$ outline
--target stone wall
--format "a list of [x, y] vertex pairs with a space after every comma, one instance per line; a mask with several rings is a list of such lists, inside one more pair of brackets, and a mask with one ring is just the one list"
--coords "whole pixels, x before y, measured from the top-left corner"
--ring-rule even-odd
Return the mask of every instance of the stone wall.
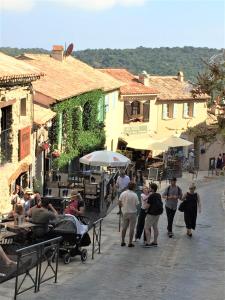
[[[11, 163], [7, 163], [0, 166], [0, 212], [4, 212], [8, 211], [11, 207], [9, 199], [10, 198], [11, 188], [15, 181], [15, 176], [19, 176], [20, 169], [24, 171], [24, 166], [29, 166], [32, 162], [32, 147], [33, 139], [31, 135], [30, 140], [30, 154], [20, 161], [19, 160], [19, 130], [28, 126], [32, 128], [33, 120], [33, 95], [29, 86], [23, 87], [14, 87], [10, 89], [0, 89], [0, 101], [9, 101], [14, 99], [17, 101], [12, 104], [12, 125], [11, 129], [12, 153], [12, 159]], [[21, 116], [20, 109], [20, 102], [22, 98], [26, 98], [26, 116]]]

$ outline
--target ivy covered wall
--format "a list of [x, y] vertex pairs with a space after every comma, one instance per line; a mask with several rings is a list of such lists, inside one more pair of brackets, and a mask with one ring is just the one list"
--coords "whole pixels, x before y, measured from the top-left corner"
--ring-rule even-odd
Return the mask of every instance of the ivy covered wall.
[[76, 157], [83, 153], [87, 153], [96, 150], [103, 149], [105, 142], [104, 119], [102, 116], [104, 116], [104, 92], [100, 90], [95, 90], [63, 101], [56, 104], [51, 108], [57, 113], [52, 129], [51, 139], [52, 145], [52, 151], [58, 150], [60, 154], [59, 157], [54, 160], [54, 164], [59, 168], [63, 167]]

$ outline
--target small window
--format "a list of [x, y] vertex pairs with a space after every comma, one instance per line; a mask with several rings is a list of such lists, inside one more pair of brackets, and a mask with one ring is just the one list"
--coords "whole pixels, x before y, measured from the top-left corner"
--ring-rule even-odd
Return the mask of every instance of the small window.
[[168, 104], [163, 104], [163, 111], [162, 111], [163, 113], [162, 118], [165, 119], [170, 119], [174, 118], [174, 104], [172, 103], [166, 103]]
[[189, 102], [187, 104], [187, 113], [189, 117], [193, 117], [193, 109], [194, 107], [193, 103]]
[[135, 101], [131, 103], [131, 115], [136, 116], [134, 115], [139, 115], [140, 113], [140, 102], [139, 101]]
[[22, 98], [20, 101], [20, 115], [22, 116], [26, 116], [26, 98]]

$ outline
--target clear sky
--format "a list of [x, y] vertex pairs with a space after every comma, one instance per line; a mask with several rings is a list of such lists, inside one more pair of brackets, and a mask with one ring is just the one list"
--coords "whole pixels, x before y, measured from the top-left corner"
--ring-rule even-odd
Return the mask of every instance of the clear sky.
[[50, 49], [53, 44], [68, 44], [72, 41], [75, 45], [75, 50], [90, 48], [133, 48], [141, 46], [150, 47], [160, 47], [189, 46], [219, 48], [225, 48], [225, 0], [219, 0], [106, 0], [0, 0], [0, 46], [6, 46], [22, 48], [34, 47]]

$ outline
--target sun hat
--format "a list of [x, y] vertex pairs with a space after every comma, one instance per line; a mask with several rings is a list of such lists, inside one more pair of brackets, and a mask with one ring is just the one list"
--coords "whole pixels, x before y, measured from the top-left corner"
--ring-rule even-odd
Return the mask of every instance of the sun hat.
[[24, 194], [33, 194], [33, 192], [30, 188], [26, 188], [24, 191]]

